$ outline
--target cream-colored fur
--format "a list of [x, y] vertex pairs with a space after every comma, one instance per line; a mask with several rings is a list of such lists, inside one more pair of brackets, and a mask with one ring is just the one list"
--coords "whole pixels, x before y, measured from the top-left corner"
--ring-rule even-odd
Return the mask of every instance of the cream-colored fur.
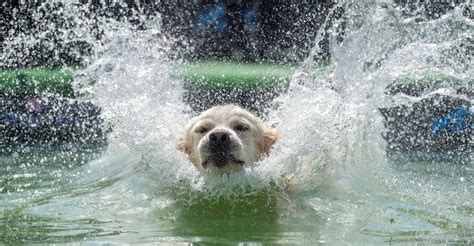
[[[189, 155], [191, 162], [200, 170], [205, 172], [218, 174], [235, 172], [260, 160], [264, 155], [268, 154], [272, 145], [277, 139], [276, 131], [266, 126], [262, 120], [246, 110], [234, 105], [226, 105], [222, 106], [215, 106], [195, 117], [186, 125], [178, 143], [178, 148]], [[213, 153], [211, 137], [220, 134], [227, 134], [226, 139], [228, 142], [225, 158], [218, 161]], [[216, 165], [219, 161], [220, 165]]]

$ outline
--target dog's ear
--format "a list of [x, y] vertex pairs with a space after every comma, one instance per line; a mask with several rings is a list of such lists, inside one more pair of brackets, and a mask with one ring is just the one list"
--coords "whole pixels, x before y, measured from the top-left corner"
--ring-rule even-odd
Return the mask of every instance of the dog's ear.
[[263, 153], [269, 154], [271, 148], [273, 144], [277, 141], [278, 137], [278, 133], [274, 130], [268, 129], [270, 130], [266, 130], [263, 136], [263, 145], [262, 147]]
[[188, 144], [187, 143], [186, 137], [183, 135], [182, 134], [179, 138], [177, 145], [177, 149], [187, 154], [189, 154], [190, 153]]

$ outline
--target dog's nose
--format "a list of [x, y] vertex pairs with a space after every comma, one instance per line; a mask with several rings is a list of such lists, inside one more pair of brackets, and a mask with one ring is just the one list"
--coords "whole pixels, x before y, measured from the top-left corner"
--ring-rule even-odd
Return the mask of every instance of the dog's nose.
[[230, 139], [229, 133], [225, 131], [215, 131], [210, 134], [209, 138], [211, 142], [228, 142]]

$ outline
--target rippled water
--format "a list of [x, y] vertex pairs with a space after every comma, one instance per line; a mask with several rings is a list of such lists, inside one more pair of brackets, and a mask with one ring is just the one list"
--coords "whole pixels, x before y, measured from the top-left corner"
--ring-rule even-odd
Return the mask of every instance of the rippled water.
[[[176, 149], [176, 140], [181, 128], [191, 116], [189, 108], [181, 99], [184, 92], [181, 81], [171, 74], [181, 63], [168, 59], [164, 53], [158, 21], [147, 30], [133, 31], [125, 23], [106, 22], [105, 42], [97, 47], [89, 65], [76, 73], [77, 88], [103, 108], [105, 118], [114, 127], [107, 146], [70, 145], [66, 146], [1, 146], [0, 167], [0, 243], [62, 242], [199, 242], [230, 243], [244, 242], [304, 244], [322, 243], [377, 244], [382, 242], [405, 243], [451, 243], [468, 244], [473, 242], [474, 189], [472, 153], [408, 153], [388, 158], [385, 151], [386, 144], [382, 137], [383, 123], [377, 108], [394, 104], [394, 99], [384, 93], [387, 84], [402, 76], [421, 77], [427, 74], [446, 74], [466, 81], [474, 76], [469, 55], [453, 57], [447, 52], [471, 35], [472, 21], [461, 14], [462, 8], [457, 8], [438, 19], [420, 22], [415, 18], [402, 17], [397, 9], [372, 4], [347, 6], [348, 28], [344, 43], [332, 43], [332, 62], [326, 70], [319, 70], [311, 55], [294, 75], [287, 93], [278, 98], [274, 109], [269, 110], [268, 120], [282, 134], [271, 155], [256, 166], [228, 177], [209, 177], [198, 173], [183, 154]], [[292, 178], [290, 187], [283, 181], [282, 174]], [[430, 158], [413, 158], [424, 154]]]

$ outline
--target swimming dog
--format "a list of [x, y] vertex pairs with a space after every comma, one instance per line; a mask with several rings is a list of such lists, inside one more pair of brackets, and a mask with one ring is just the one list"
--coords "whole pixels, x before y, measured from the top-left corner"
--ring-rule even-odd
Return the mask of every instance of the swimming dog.
[[214, 106], [199, 115], [191, 119], [189, 123], [185, 126], [182, 134], [179, 139], [178, 148], [187, 154], [194, 165], [200, 170], [209, 173], [222, 174], [236, 172], [241, 170], [245, 167], [253, 164], [269, 153], [271, 147], [276, 141], [278, 136], [275, 130], [269, 127], [259, 118], [250, 112], [236, 105]]

